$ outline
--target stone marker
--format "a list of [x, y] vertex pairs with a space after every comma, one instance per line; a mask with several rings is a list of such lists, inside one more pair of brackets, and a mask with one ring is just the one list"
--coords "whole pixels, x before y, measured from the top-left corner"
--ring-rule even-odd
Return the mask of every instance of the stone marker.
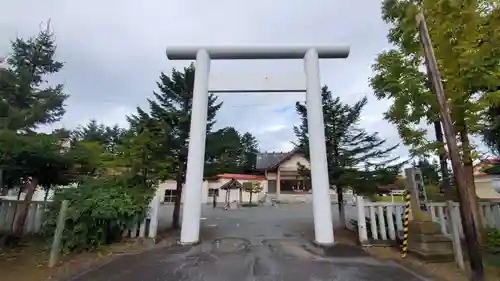
[[421, 171], [419, 168], [409, 168], [405, 170], [407, 185], [411, 195], [411, 210], [413, 218], [409, 223], [409, 234], [408, 249], [410, 253], [428, 262], [443, 262], [454, 261], [453, 247], [452, 240], [441, 233], [439, 224], [433, 221], [432, 218]]

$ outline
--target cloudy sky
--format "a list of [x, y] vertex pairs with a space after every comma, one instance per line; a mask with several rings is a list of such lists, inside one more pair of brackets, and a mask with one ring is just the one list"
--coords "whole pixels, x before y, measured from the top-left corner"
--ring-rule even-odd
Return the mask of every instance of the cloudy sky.
[[[235, 1], [231, 0], [153, 0], [143, 1], [115, 0], [99, 1], [95, 0], [79, 1], [55, 0], [19, 0], [4, 2], [0, 10], [0, 55], [9, 53], [9, 40], [18, 36], [36, 35], [41, 23], [50, 18], [58, 43], [58, 58], [66, 63], [65, 69], [54, 79], [64, 83], [66, 92], [71, 96], [67, 102], [67, 113], [57, 127], [72, 128], [93, 118], [104, 123], [125, 125], [125, 115], [133, 113], [137, 106], [146, 106], [146, 97], [151, 97], [157, 77], [161, 71], [169, 72], [172, 67], [181, 67], [189, 62], [167, 61], [164, 48], [168, 45], [201, 45], [296, 44], [307, 45], [334, 44], [347, 44], [351, 46], [350, 57], [345, 60], [327, 60], [321, 62], [321, 81], [345, 102], [353, 103], [365, 95], [370, 100], [364, 111], [361, 125], [371, 132], [378, 132], [392, 144], [401, 142], [393, 126], [382, 120], [382, 114], [388, 106], [388, 101], [377, 101], [367, 83], [376, 54], [390, 47], [386, 39], [388, 27], [380, 18], [380, 1], [368, 0], [272, 0]], [[290, 141], [294, 140], [292, 128], [299, 120], [293, 108], [296, 101], [305, 99], [304, 94], [224, 94], [219, 97], [225, 103], [218, 116], [218, 126], [233, 126], [242, 131], [249, 131], [259, 139], [261, 151], [286, 151], [292, 147]], [[212, 73], [225, 73], [262, 70], [267, 73], [296, 72], [304, 70], [301, 61], [216, 61], [212, 63]], [[402, 146], [396, 153], [403, 156], [408, 152]]]

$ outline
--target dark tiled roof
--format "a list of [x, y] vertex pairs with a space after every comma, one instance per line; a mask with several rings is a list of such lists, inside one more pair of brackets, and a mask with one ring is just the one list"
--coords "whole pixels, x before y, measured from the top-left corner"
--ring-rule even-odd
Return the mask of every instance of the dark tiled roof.
[[266, 178], [263, 176], [258, 175], [242, 174], [232, 174], [226, 173], [224, 174], [219, 174], [215, 176], [216, 178], [221, 179], [225, 179], [244, 180], [262, 180]]
[[272, 152], [268, 153], [267, 152], [263, 153], [258, 153], [256, 159], [256, 169], [261, 170], [275, 167], [277, 165], [284, 159], [288, 156], [290, 152], [283, 153], [281, 152]]
[[226, 190], [224, 189], [237, 189], [242, 188], [242, 184], [238, 181], [233, 179], [220, 186], [220, 189]]

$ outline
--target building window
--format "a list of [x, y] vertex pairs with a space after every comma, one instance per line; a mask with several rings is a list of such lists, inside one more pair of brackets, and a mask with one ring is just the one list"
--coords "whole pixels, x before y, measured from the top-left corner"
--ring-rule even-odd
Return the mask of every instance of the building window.
[[173, 203], [175, 202], [175, 198], [176, 190], [171, 189], [167, 189], [166, 191], [165, 189], [164, 199], [164, 203]]
[[208, 193], [208, 197], [215, 197], [213, 196], [218, 197], [219, 195], [219, 189], [215, 188], [209, 188]]

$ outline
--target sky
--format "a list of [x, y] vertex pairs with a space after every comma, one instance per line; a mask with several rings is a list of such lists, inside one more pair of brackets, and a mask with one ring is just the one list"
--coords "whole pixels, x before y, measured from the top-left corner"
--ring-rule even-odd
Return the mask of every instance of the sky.
[[[173, 67], [181, 68], [190, 62], [169, 61], [164, 53], [167, 46], [192, 45], [285, 45], [349, 45], [351, 49], [349, 59], [320, 61], [321, 84], [327, 84], [334, 96], [339, 96], [342, 101], [352, 104], [366, 95], [368, 103], [363, 112], [360, 126], [371, 132], [377, 132], [391, 145], [401, 142], [394, 127], [381, 117], [391, 101], [377, 101], [367, 81], [372, 74], [371, 67], [378, 53], [391, 47], [387, 42], [386, 35], [389, 27], [380, 19], [380, 1], [368, 0], [261, 0], [245, 1], [223, 0], [150, 0], [146, 1], [112, 0], [102, 1], [18, 0], [4, 2], [1, 7], [0, 28], [0, 55], [9, 55], [10, 40], [18, 36], [26, 37], [34, 35], [40, 30], [41, 24], [50, 18], [58, 46], [57, 58], [65, 62], [65, 68], [51, 80], [64, 83], [66, 93], [70, 95], [67, 101], [67, 114], [51, 128], [73, 128], [92, 119], [109, 125], [118, 124], [126, 127], [125, 116], [134, 113], [137, 106], [145, 107], [155, 88], [160, 71], [170, 72]], [[295, 111], [295, 102], [305, 100], [305, 94], [233, 94], [219, 94], [224, 104], [217, 116], [217, 127], [232, 126], [242, 132], [249, 132], [257, 137], [261, 151], [289, 151], [293, 146], [293, 125], [298, 123], [299, 119]], [[302, 60], [288, 61], [213, 61], [211, 67], [213, 73], [255, 72], [278, 73], [303, 71]], [[408, 154], [408, 150], [401, 145], [393, 154], [404, 157]]]

